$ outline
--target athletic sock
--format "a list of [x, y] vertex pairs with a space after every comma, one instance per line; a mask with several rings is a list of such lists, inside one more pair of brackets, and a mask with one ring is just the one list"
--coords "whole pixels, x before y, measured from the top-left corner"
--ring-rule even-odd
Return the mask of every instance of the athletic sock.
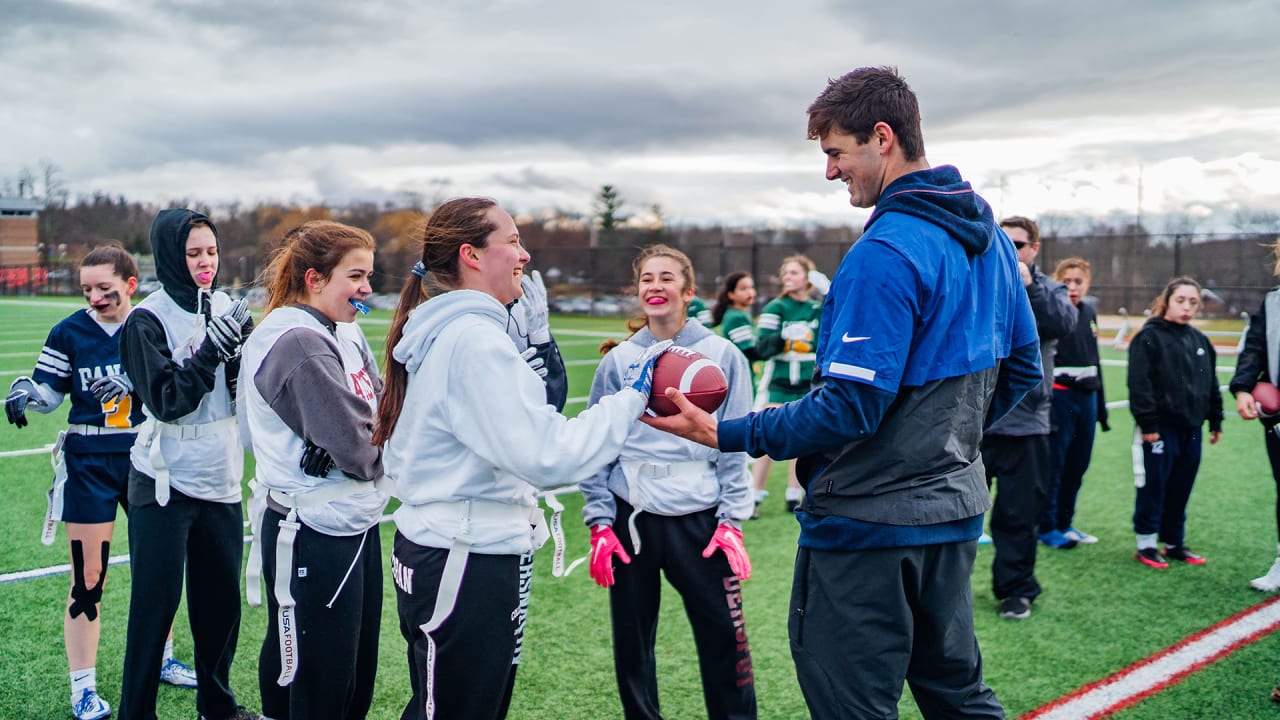
[[1141, 535], [1137, 535], [1137, 550], [1148, 549], [1156, 549], [1158, 544], [1158, 534]]
[[173, 658], [173, 639], [168, 639], [164, 646], [162, 659], [162, 663], [172, 658]]
[[96, 690], [96, 666], [83, 669], [75, 670], [70, 671], [71, 691], [71, 701], [74, 705], [85, 689]]
[[756, 503], [761, 503], [769, 496], [769, 492], [766, 490], [760, 489], [762, 490], [754, 490], [754, 499]]
[[785, 499], [788, 501], [795, 501], [797, 502], [802, 500], [804, 496], [804, 491], [800, 488], [792, 488], [788, 487], [785, 492]]

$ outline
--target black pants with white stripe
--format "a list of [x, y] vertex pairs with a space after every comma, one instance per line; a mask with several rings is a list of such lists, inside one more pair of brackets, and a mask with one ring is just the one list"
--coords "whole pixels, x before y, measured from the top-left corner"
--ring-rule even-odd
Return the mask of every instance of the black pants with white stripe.
[[258, 674], [263, 714], [275, 720], [344, 720], [365, 718], [372, 702], [378, 660], [383, 574], [379, 527], [375, 526], [361, 534], [343, 537], [326, 535], [303, 524], [295, 537], [293, 578], [290, 585], [295, 607], [298, 666], [293, 682], [284, 688], [277, 684], [281, 666], [277, 619], [278, 605], [274, 592], [276, 573], [276, 548], [282, 514], [268, 507], [262, 526], [263, 572], [268, 611], [267, 630], [259, 656]]
[[721, 551], [705, 559], [701, 554], [715, 532], [718, 522], [713, 509], [680, 516], [661, 516], [642, 512], [636, 523], [642, 549], [637, 555], [627, 522], [633, 510], [627, 502], [615, 497], [618, 514], [612, 528], [632, 558], [631, 564], [615, 563], [615, 584], [609, 592], [614, 646], [615, 674], [626, 719], [660, 720], [655, 648], [663, 574], [682, 597], [697, 649], [705, 704], [709, 720], [756, 718], [756, 703], [751, 656], [746, 633], [739, 582]]
[[395, 536], [392, 559], [401, 632], [406, 641], [410, 679], [413, 695], [401, 716], [402, 720], [423, 720], [429, 691], [434, 707], [434, 720], [501, 720], [506, 712], [509, 675], [518, 667], [513, 664], [519, 617], [520, 556], [469, 554], [453, 611], [443, 625], [433, 633], [434, 655], [421, 628], [433, 615], [440, 582], [449, 550], [416, 545], [398, 532]]
[[130, 504], [129, 525], [132, 582], [120, 705], [117, 717], [126, 720], [155, 720], [162, 651], [181, 598], [185, 570], [188, 612], [194, 648], [194, 666], [198, 680], [196, 707], [200, 714], [210, 718], [232, 717], [238, 704], [229, 684], [229, 672], [236, 650], [241, 613], [240, 572], [243, 553], [243, 519], [241, 503], [222, 503], [193, 499], [173, 489], [169, 504], [163, 508], [154, 502]]

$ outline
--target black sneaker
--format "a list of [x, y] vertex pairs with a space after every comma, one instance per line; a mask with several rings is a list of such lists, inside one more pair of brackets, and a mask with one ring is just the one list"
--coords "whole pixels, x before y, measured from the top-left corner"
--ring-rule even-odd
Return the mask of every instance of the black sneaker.
[[786, 500], [786, 509], [788, 513], [794, 513], [798, 508], [800, 504], [800, 501], [794, 500]]
[[1028, 618], [1031, 613], [1031, 601], [1027, 597], [1008, 597], [1001, 601], [999, 614], [1001, 618], [1009, 620], [1020, 620]]
[[1194, 565], [1203, 565], [1206, 561], [1204, 557], [1190, 551], [1185, 545], [1171, 546], [1166, 545], [1163, 554], [1168, 560], [1179, 561]]
[[1135, 554], [1135, 559], [1143, 564], [1156, 569], [1168, 569], [1168, 563], [1156, 548], [1152, 547], [1150, 548], [1141, 548]]

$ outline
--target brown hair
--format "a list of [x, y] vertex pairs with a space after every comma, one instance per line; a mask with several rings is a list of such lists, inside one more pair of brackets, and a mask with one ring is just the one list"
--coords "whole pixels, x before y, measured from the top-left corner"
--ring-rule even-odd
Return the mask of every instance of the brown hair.
[[915, 161], [924, 157], [924, 146], [917, 98], [895, 67], [860, 67], [830, 82], [808, 108], [808, 138], [816, 140], [829, 133], [833, 127], [846, 134], [854, 136], [860, 145], [868, 142], [877, 123], [884, 122], [892, 129], [907, 161]]
[[[685, 290], [696, 290], [696, 276], [691, 262], [687, 255], [679, 250], [663, 244], [655, 244], [642, 249], [639, 255], [633, 260], [633, 278], [638, 285], [643, 265], [651, 259], [657, 257], [667, 257], [675, 260], [680, 267], [680, 272], [685, 282]], [[642, 310], [639, 315], [628, 320], [627, 325], [629, 332], [628, 339], [641, 329], [647, 326], [649, 320]], [[615, 339], [611, 338], [602, 343], [599, 349], [602, 355], [620, 343]], [[683, 314], [687, 309], [687, 303], [680, 309]]]
[[138, 277], [138, 268], [132, 255], [125, 250], [119, 241], [112, 240], [95, 247], [82, 258], [79, 268], [104, 265], [111, 265], [114, 273], [126, 281], [130, 278]]
[[269, 264], [262, 274], [262, 284], [269, 294], [266, 312], [303, 299], [308, 295], [304, 276], [309, 269], [315, 270], [327, 281], [338, 264], [347, 253], [356, 249], [375, 250], [375, 239], [365, 230], [330, 220], [313, 220], [291, 229], [284, 235], [281, 246], [276, 250]]
[[498, 228], [487, 216], [488, 209], [498, 206], [495, 200], [487, 198], [464, 197], [452, 199], [439, 206], [426, 221], [420, 232], [422, 276], [410, 273], [404, 284], [386, 340], [385, 350], [386, 354], [384, 388], [378, 404], [378, 420], [372, 440], [373, 444], [381, 446], [388, 440], [394, 430], [403, 405], [408, 379], [407, 369], [393, 355], [395, 347], [402, 337], [404, 325], [410, 312], [432, 295], [454, 289], [459, 283], [459, 251], [464, 244], [479, 248], [486, 247], [488, 236]]
[[1078, 257], [1069, 257], [1059, 262], [1055, 268], [1054, 275], [1055, 279], [1061, 281], [1065, 272], [1072, 269], [1076, 269], [1081, 271], [1087, 279], [1091, 279], [1091, 265], [1085, 259]]
[[1011, 216], [1000, 221], [1001, 228], [1019, 228], [1025, 231], [1028, 236], [1028, 241], [1030, 245], [1036, 245], [1040, 243], [1040, 232], [1036, 223], [1032, 220], [1028, 218], [1020, 216]]
[[[816, 263], [806, 255], [802, 254], [794, 254], [783, 258], [779, 265], [778, 276], [780, 278], [787, 265], [791, 263], [798, 263], [805, 269], [806, 275], [810, 272], [816, 270]], [[812, 285], [806, 277], [806, 287], [811, 289]], [[782, 293], [779, 297], [786, 294]]]
[[1151, 317], [1158, 317], [1163, 318], [1168, 306], [1169, 299], [1179, 286], [1193, 286], [1198, 292], [1202, 290], [1201, 285], [1191, 277], [1187, 276], [1182, 276], [1173, 279], [1168, 283], [1160, 295], [1156, 297], [1151, 306]]
[[717, 295], [716, 302], [712, 309], [712, 327], [720, 325], [727, 310], [733, 304], [728, 295], [737, 290], [737, 285], [744, 279], [751, 278], [750, 273], [743, 271], [737, 271], [727, 275]]

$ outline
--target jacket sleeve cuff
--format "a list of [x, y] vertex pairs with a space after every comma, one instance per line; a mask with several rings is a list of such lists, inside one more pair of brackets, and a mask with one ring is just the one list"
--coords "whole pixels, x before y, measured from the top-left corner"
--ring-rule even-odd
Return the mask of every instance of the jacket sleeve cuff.
[[717, 444], [720, 452], [748, 452], [747, 446], [749, 431], [749, 419], [751, 415], [741, 417], [719, 421], [717, 431]]

